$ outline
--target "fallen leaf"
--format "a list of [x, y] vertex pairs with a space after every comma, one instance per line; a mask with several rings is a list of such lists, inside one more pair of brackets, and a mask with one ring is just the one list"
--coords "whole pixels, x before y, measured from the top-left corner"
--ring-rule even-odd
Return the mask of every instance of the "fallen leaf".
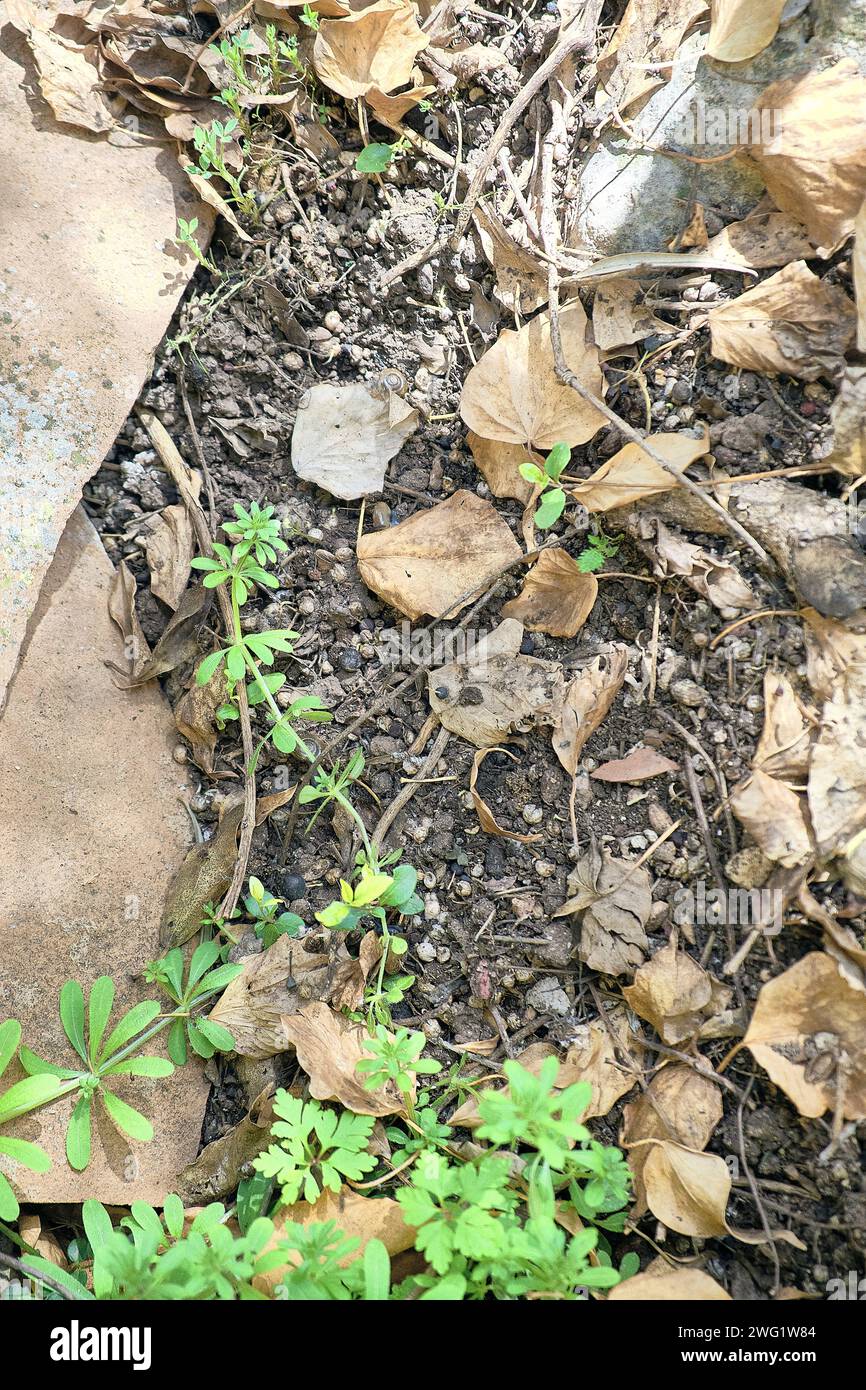
[[291, 443], [292, 466], [299, 477], [317, 484], [336, 497], [351, 500], [382, 489], [387, 465], [417, 428], [418, 413], [393, 393], [378, 398], [361, 382], [345, 386], [321, 382], [310, 389], [297, 413]]
[[656, 574], [663, 577], [671, 574], [682, 576], [693, 589], [707, 599], [727, 617], [735, 616], [739, 611], [756, 607], [757, 602], [749, 586], [730, 562], [718, 558], [710, 552], [686, 540], [657, 519], [646, 517], [646, 531], [654, 530], [653, 567]]
[[379, 121], [395, 130], [399, 130], [404, 117], [419, 104], [427, 100], [436, 90], [436, 86], [419, 83], [406, 92], [390, 96], [373, 86], [364, 95], [364, 100]]
[[731, 1176], [724, 1159], [715, 1155], [700, 1153], [667, 1141], [656, 1141], [652, 1145], [643, 1168], [647, 1205], [652, 1214], [670, 1230], [685, 1235], [702, 1238], [723, 1237], [729, 1234], [725, 1213], [731, 1186]]
[[[832, 428], [832, 449], [825, 459], [825, 463], [844, 476], [858, 478], [866, 472], [866, 365], [850, 362], [845, 368], [836, 398], [831, 406], [830, 421]], [[858, 298], [858, 346], [863, 303], [866, 293], [859, 293]]]
[[552, 914], [559, 917], [577, 914], [581, 916], [578, 956], [591, 968], [607, 975], [631, 974], [644, 960], [649, 950], [649, 943], [644, 930], [652, 906], [651, 877], [645, 868], [614, 857], [598, 848], [594, 840], [569, 876], [568, 885], [572, 896]]
[[817, 1118], [827, 1110], [839, 1110], [843, 1117], [857, 1122], [866, 1118], [866, 994], [847, 982], [834, 959], [821, 952], [811, 952], [761, 988], [749, 1028], [743, 1042], [774, 1083], [782, 1089], [804, 1117]]
[[496, 281], [494, 292], [496, 297], [505, 308], [522, 315], [527, 315], [548, 302], [547, 274], [538, 255], [517, 240], [491, 208], [478, 204], [473, 215], [484, 255], [494, 270]]
[[839, 286], [828, 284], [810, 271], [804, 261], [795, 261], [734, 300], [711, 309], [708, 318], [713, 356], [734, 366], [772, 374], [784, 373], [812, 382], [822, 375], [832, 378], [842, 372], [844, 353], [854, 336], [856, 322], [854, 304]]
[[749, 154], [758, 166], [769, 193], [777, 207], [801, 219], [820, 257], [828, 258], [853, 231], [855, 220], [866, 196], [866, 82], [854, 59], [845, 59], [831, 67], [775, 82], [760, 95], [758, 110], [770, 113], [771, 137], [749, 147]]
[[[578, 1082], [588, 1082], [592, 1088], [592, 1096], [582, 1120], [606, 1116], [615, 1103], [635, 1086], [640, 1069], [630, 1070], [621, 1059], [631, 1060], [636, 1066], [642, 1050], [631, 1032], [626, 1011], [620, 1008], [610, 1010], [607, 1015], [607, 1026], [600, 1020], [578, 1026], [561, 1065], [556, 1084], [560, 1089]], [[527, 1065], [522, 1055], [520, 1064]]]
[[822, 615], [812, 608], [805, 608], [801, 615], [805, 624], [804, 633], [806, 645], [806, 678], [814, 694], [823, 700], [831, 700], [839, 680], [847, 681], [852, 674], [859, 683], [860, 674], [866, 667], [866, 634], [854, 632], [846, 623]]
[[804, 776], [808, 770], [811, 750], [812, 725], [787, 676], [779, 672], [766, 672], [764, 678], [764, 723], [753, 760], [753, 766], [772, 776], [782, 778]]
[[200, 199], [226, 220], [241, 240], [248, 243], [252, 241], [251, 237], [241, 225], [229, 203], [223, 198], [212, 181], [194, 172], [194, 167], [189, 162], [189, 156], [183, 151], [179, 157], [180, 165]]
[[837, 685], [821, 710], [819, 731], [812, 750], [807, 789], [810, 816], [820, 854], [826, 859], [843, 850], [848, 843], [866, 824], [866, 672], [861, 667]]
[[195, 537], [187, 508], [182, 502], [168, 507], [152, 519], [145, 541], [145, 552], [150, 572], [152, 593], [176, 611], [189, 579], [192, 560], [195, 554]]
[[604, 763], [591, 774], [592, 778], [610, 783], [639, 782], [669, 772], [678, 771], [678, 764], [665, 757], [652, 748], [642, 747], [633, 750], [624, 757]]
[[128, 675], [132, 676], [151, 657], [150, 648], [142, 630], [135, 606], [135, 597], [137, 590], [137, 582], [125, 560], [121, 560], [114, 577], [109, 595], [108, 610], [110, 616], [120, 630], [123, 640], [125, 654], [130, 663]]
[[112, 662], [105, 663], [122, 678], [116, 682], [121, 688], [129, 689], [165, 674], [194, 656], [197, 650], [197, 634], [207, 614], [212, 598], [212, 592], [201, 585], [194, 585], [185, 590], [175, 612], [169, 620], [152, 654], [134, 668], [132, 673], [128, 675]]
[[[547, 449], [561, 441], [573, 446], [588, 441], [602, 426], [605, 418], [570, 387], [560, 382], [555, 373], [548, 316], [540, 314], [519, 330], [503, 330], [496, 342], [467, 374], [461, 391], [460, 412], [465, 423], [482, 438]], [[596, 348], [587, 342], [587, 318], [579, 300], [574, 300], [561, 311], [560, 322], [565, 361], [584, 386], [599, 398], [604, 391]]]
[[194, 763], [209, 775], [213, 774], [213, 757], [217, 741], [217, 735], [214, 725], [216, 711], [227, 699], [225, 672], [220, 667], [203, 687], [195, 681], [176, 704], [174, 713], [175, 723], [178, 733], [190, 743]]
[[767, 47], [777, 33], [785, 0], [764, 0], [758, 7], [750, 0], [711, 0], [711, 25], [706, 50], [708, 56], [725, 63], [738, 63], [753, 57]]
[[[345, 1266], [361, 1255], [369, 1241], [375, 1239], [382, 1241], [391, 1256], [413, 1248], [416, 1231], [405, 1223], [400, 1203], [389, 1197], [368, 1197], [344, 1187], [336, 1194], [326, 1190], [315, 1203], [299, 1202], [278, 1212], [274, 1219], [274, 1233], [264, 1250], [272, 1250], [284, 1235], [288, 1226], [305, 1226], [333, 1222], [345, 1237], [359, 1240], [358, 1248], [340, 1262]], [[297, 1258], [254, 1278], [253, 1284], [260, 1292], [271, 1293], [280, 1283], [289, 1268], [301, 1259]]]
[[795, 260], [807, 260], [815, 256], [815, 251], [800, 220], [788, 213], [771, 210], [762, 212], [754, 212], [744, 219], [730, 223], [709, 241], [707, 251], [733, 265], [739, 265], [747, 269], [757, 270], [786, 265]]
[[329, 1001], [335, 1009], [353, 1011], [359, 1008], [363, 1001], [368, 978], [381, 959], [382, 949], [382, 941], [375, 931], [369, 930], [363, 937], [360, 943], [357, 958], [348, 958], [342, 961], [334, 972], [334, 979], [328, 995]]
[[620, 113], [638, 109], [654, 91], [667, 83], [671, 63], [687, 33], [707, 14], [707, 0], [630, 0], [623, 18], [598, 60], [599, 84], [598, 103], [611, 98]]
[[507, 525], [490, 502], [466, 490], [461, 490], [427, 510], [419, 511], [394, 527], [361, 536], [357, 546], [358, 569], [365, 584], [382, 598], [414, 621], [425, 613], [435, 617], [453, 617], [472, 601], [502, 570], [521, 556], [520, 548]]
[[624, 1107], [620, 1142], [628, 1151], [628, 1162], [634, 1178], [636, 1199], [631, 1218], [637, 1220], [647, 1209], [643, 1172], [650, 1150], [649, 1140], [672, 1141], [696, 1152], [703, 1151], [723, 1116], [721, 1089], [709, 1076], [684, 1063], [672, 1062], [663, 1065], [655, 1074], [646, 1090]]
[[507, 830], [500, 826], [489, 807], [477, 790], [477, 777], [481, 765], [490, 752], [500, 751], [517, 761], [514, 754], [498, 746], [479, 749], [474, 756], [470, 776], [469, 787], [475, 809], [482, 829], [487, 833], [518, 843], [531, 843], [544, 838], [542, 834], [523, 834]]
[[494, 496], [501, 498], [513, 498], [525, 505], [532, 499], [535, 490], [534, 485], [523, 478], [518, 471], [522, 463], [532, 461], [525, 447], [494, 440], [485, 439], [470, 430], [467, 434], [467, 441], [475, 462]]
[[183, 945], [201, 928], [204, 908], [209, 903], [217, 903], [229, 887], [237, 857], [237, 833], [243, 814], [243, 802], [226, 809], [214, 837], [210, 840], [193, 846], [174, 876], [167, 892], [160, 930], [160, 940], [167, 949]]
[[181, 1171], [172, 1190], [178, 1193], [186, 1205], [207, 1203], [221, 1200], [235, 1193], [245, 1168], [269, 1145], [272, 1110], [268, 1095], [266, 1091], [258, 1097], [242, 1120], [217, 1139], [205, 1146], [194, 1161]]
[[598, 583], [593, 573], [581, 573], [575, 560], [563, 548], [544, 549], [528, 575], [518, 596], [504, 605], [502, 611], [504, 616], [518, 619], [531, 631], [541, 631], [557, 637], [574, 637], [591, 613], [598, 594]]
[[410, 82], [415, 58], [428, 44], [429, 38], [419, 27], [414, 7], [403, 0], [378, 0], [364, 9], [335, 20], [322, 20], [317, 31], [313, 51], [313, 61], [317, 76], [324, 84], [344, 97], [351, 99], [363, 96], [373, 87], [386, 94]]
[[235, 1050], [242, 1056], [260, 1060], [288, 1050], [290, 1045], [282, 1020], [286, 1015], [298, 1009], [303, 1002], [301, 985], [306, 998], [319, 997], [326, 988], [330, 954], [308, 949], [306, 938], [297, 941], [282, 933], [271, 947], [244, 960], [242, 973], [229, 983], [209, 1016], [227, 1028], [235, 1038]]
[[[43, 1230], [42, 1218], [34, 1211], [21, 1211], [17, 1223], [19, 1236], [24, 1243], [33, 1249], [44, 1259], [64, 1271], [69, 1270], [69, 1264], [63, 1245], [52, 1232]], [[27, 1252], [24, 1250], [25, 1262]]]
[[27, 37], [38, 69], [40, 90], [58, 121], [99, 134], [111, 131], [115, 126], [115, 119], [103, 92], [103, 81], [98, 68], [99, 49], [95, 42], [77, 43], [56, 33], [33, 28]]
[[640, 1272], [616, 1286], [608, 1293], [608, 1301], [698, 1301], [702, 1302], [719, 1301], [732, 1301], [730, 1295], [707, 1273], [694, 1267], [684, 1268], [674, 1268], [665, 1265], [657, 1270]]
[[560, 763], [571, 776], [576, 774], [582, 750], [586, 742], [603, 721], [623, 683], [628, 666], [628, 649], [621, 645], [613, 644], [610, 654], [597, 656], [570, 684], [566, 691], [559, 721], [552, 735], [552, 746]]
[[688, 953], [680, 950], [673, 936], [671, 941], [636, 971], [633, 985], [623, 988], [623, 995], [632, 1010], [650, 1023], [665, 1043], [674, 1046], [697, 1036], [708, 1019], [726, 1009], [732, 996], [730, 988], [713, 979]]
[[523, 637], [522, 624], [507, 617], [501, 624], [472, 648], [463, 660], [452, 662], [428, 673], [428, 696], [431, 707], [445, 727], [480, 748], [488, 748], [502, 741], [515, 728], [522, 730], [539, 725], [554, 725], [559, 719], [565, 692], [564, 678], [559, 664], [518, 654]]
[[[677, 480], [635, 443], [628, 443], [602, 465], [587, 480], [571, 486], [571, 495], [591, 512], [603, 512], [671, 490], [679, 485]], [[682, 434], [666, 433], [648, 436], [647, 442], [678, 471], [685, 471], [691, 463], [708, 452], [709, 434], [707, 429], [700, 440]]]
[[381, 1089], [366, 1090], [356, 1069], [357, 1062], [370, 1055], [364, 1051], [364, 1043], [368, 1036], [365, 1027], [351, 1022], [319, 1000], [301, 1006], [299, 1011], [283, 1018], [283, 1027], [290, 1043], [294, 1044], [299, 1064], [308, 1075], [310, 1095], [317, 1100], [336, 1100], [355, 1113], [378, 1116], [403, 1112], [404, 1102], [396, 1087], [390, 1081]]
[[695, 203], [687, 225], [676, 236], [669, 244], [670, 248], [676, 250], [691, 248], [705, 249], [708, 245], [708, 237], [705, 219], [705, 211], [701, 203]]
[[637, 280], [615, 277], [600, 284], [595, 294], [592, 315], [593, 336], [597, 347], [603, 352], [609, 352], [619, 347], [628, 346], [652, 334], [670, 331], [670, 325], [657, 318], [643, 300], [644, 290]]
[[809, 862], [814, 855], [814, 847], [806, 817], [806, 801], [787, 785], [757, 768], [748, 778], [733, 790], [730, 797], [731, 808], [768, 859], [784, 867], [791, 868]]

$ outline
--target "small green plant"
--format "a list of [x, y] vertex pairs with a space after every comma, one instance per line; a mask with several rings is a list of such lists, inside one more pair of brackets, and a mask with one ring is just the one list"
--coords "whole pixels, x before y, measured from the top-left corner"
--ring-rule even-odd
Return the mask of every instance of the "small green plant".
[[355, 157], [354, 166], [358, 172], [366, 174], [380, 174], [386, 171], [398, 156], [409, 148], [409, 143], [406, 137], [402, 137], [394, 143], [375, 143], [367, 144]]
[[521, 464], [519, 470], [523, 478], [542, 489], [534, 519], [536, 526], [542, 530], [550, 529], [560, 517], [566, 504], [566, 493], [558, 482], [570, 459], [571, 450], [566, 443], [557, 443], [547, 455], [543, 469], [534, 463], [528, 462]]
[[207, 1060], [217, 1052], [231, 1052], [236, 1042], [228, 1030], [201, 1014], [201, 1007], [224, 989], [242, 970], [242, 965], [222, 962], [223, 949], [216, 941], [210, 940], [198, 944], [185, 970], [184, 956], [180, 948], [174, 948], [160, 959], [149, 963], [145, 970], [145, 979], [162, 990], [175, 1006], [175, 1014], [168, 1033], [167, 1048], [171, 1060], [178, 1066], [186, 1065], [189, 1047], [198, 1055]]
[[315, 32], [319, 30], [319, 16], [309, 3], [305, 3], [300, 16], [300, 22], [310, 29]]
[[291, 912], [281, 912], [280, 908], [284, 905], [284, 900], [276, 897], [266, 890], [260, 880], [251, 876], [248, 882], [249, 892], [245, 899], [245, 904], [248, 915], [255, 925], [255, 933], [261, 940], [265, 949], [269, 948], [280, 935], [297, 936], [304, 923], [301, 917]]
[[[60, 1081], [56, 1077], [44, 1075], [36, 1077], [28, 1077], [13, 1085], [0, 1095], [0, 1126], [54, 1099], [60, 1091]], [[42, 1148], [34, 1143], [0, 1133], [0, 1153], [12, 1159], [32, 1171], [45, 1173], [51, 1166], [51, 1160]], [[9, 1019], [0, 1026], [0, 1078], [20, 1046], [21, 1027], [17, 1020]], [[19, 1205], [9, 1181], [4, 1174], [0, 1172], [0, 1220], [13, 1220], [19, 1215]]]
[[439, 1110], [423, 1102], [430, 1098], [425, 1093], [418, 1097], [419, 1108], [415, 1109], [414, 1118], [415, 1129], [407, 1134], [405, 1130], [397, 1126], [386, 1127], [386, 1136], [391, 1144], [395, 1146], [392, 1152], [392, 1161], [395, 1167], [399, 1167], [411, 1158], [428, 1149], [435, 1149], [448, 1143], [453, 1133], [452, 1128], [439, 1120]]
[[365, 1078], [364, 1087], [368, 1090], [380, 1090], [391, 1081], [401, 1094], [408, 1116], [414, 1120], [415, 1116], [414, 1087], [416, 1075], [431, 1075], [441, 1071], [441, 1064], [434, 1059], [420, 1056], [426, 1045], [425, 1035], [399, 1026], [392, 1035], [383, 1024], [376, 1024], [372, 1034], [364, 1043], [364, 1050], [371, 1055], [357, 1062], [356, 1069]]
[[580, 573], [590, 573], [601, 569], [607, 560], [617, 554], [619, 547], [618, 539], [608, 537], [602, 532], [592, 532], [587, 536], [586, 545], [577, 557], [575, 562]]
[[230, 71], [237, 85], [242, 88], [251, 89], [253, 84], [249, 80], [246, 67], [247, 57], [252, 46], [252, 32], [246, 29], [230, 37], [223, 37], [218, 44], [209, 44], [209, 51], [222, 59]]
[[168, 1019], [161, 1019], [158, 1001], [143, 1001], [125, 1012], [106, 1038], [106, 1031], [114, 1004], [115, 986], [110, 977], [100, 976], [91, 987], [86, 1010], [82, 986], [76, 981], [67, 981], [60, 990], [60, 1019], [71, 1047], [83, 1063], [83, 1067], [58, 1067], [22, 1046], [19, 1059], [30, 1076], [50, 1075], [65, 1083], [64, 1089], [79, 1092], [66, 1133], [66, 1155], [71, 1167], [81, 1172], [90, 1160], [93, 1105], [98, 1098], [111, 1121], [128, 1137], [148, 1143], [153, 1137], [152, 1123], [105, 1085], [108, 1078], [126, 1076], [168, 1077], [175, 1070], [172, 1061], [158, 1056], [136, 1056], [142, 1046], [168, 1025]]
[[324, 1189], [339, 1193], [344, 1178], [359, 1180], [376, 1167], [377, 1159], [367, 1151], [375, 1122], [372, 1116], [356, 1115], [346, 1109], [340, 1112], [325, 1107], [313, 1100], [304, 1102], [281, 1089], [276, 1092], [274, 1111], [279, 1118], [271, 1127], [271, 1135], [278, 1141], [257, 1157], [252, 1164], [259, 1173], [276, 1181], [281, 1190], [280, 1205], [292, 1205], [301, 1197], [310, 1204], [316, 1201]]
[[228, 198], [241, 212], [257, 221], [258, 209], [254, 196], [244, 191], [240, 179], [226, 164], [225, 147], [232, 143], [239, 126], [238, 116], [232, 115], [224, 122], [213, 121], [209, 126], [197, 126], [194, 131], [193, 142], [198, 162], [187, 166], [187, 172], [207, 180], [217, 176], [228, 186]]
[[199, 223], [198, 218], [194, 217], [188, 220], [178, 217], [177, 223], [178, 231], [175, 240], [178, 245], [184, 246], [191, 251], [200, 265], [217, 277], [221, 274], [215, 263], [202, 251], [195, 236]]

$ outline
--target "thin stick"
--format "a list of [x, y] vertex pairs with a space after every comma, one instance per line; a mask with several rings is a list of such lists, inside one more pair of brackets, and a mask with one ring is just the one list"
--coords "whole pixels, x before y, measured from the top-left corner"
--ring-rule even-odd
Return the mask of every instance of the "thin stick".
[[43, 1284], [57, 1294], [66, 1301], [80, 1301], [75, 1294], [62, 1284], [46, 1274], [31, 1267], [14, 1256], [0, 1252], [0, 1264], [12, 1269], [26, 1278]]
[[405, 785], [383, 813], [371, 836], [371, 843], [375, 850], [379, 848], [385, 835], [397, 817], [415, 793], [421, 783], [425, 781], [428, 773], [435, 766], [442, 755], [450, 737], [450, 731], [443, 727], [439, 732], [430, 751], [413, 779]]

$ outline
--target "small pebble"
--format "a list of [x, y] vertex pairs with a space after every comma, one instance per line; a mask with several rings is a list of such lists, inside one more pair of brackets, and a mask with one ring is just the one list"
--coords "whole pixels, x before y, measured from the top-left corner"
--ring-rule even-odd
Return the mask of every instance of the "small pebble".
[[415, 947], [415, 955], [421, 961], [427, 963], [434, 961], [437, 957], [437, 949], [434, 944], [425, 938]]
[[529, 825], [537, 825], [541, 823], [544, 817], [544, 813], [543, 808], [533, 803], [528, 803], [523, 808], [521, 814], [525, 823]]
[[172, 756], [175, 763], [183, 765], [188, 761], [188, 753], [186, 748], [184, 745], [178, 744], [173, 748]]

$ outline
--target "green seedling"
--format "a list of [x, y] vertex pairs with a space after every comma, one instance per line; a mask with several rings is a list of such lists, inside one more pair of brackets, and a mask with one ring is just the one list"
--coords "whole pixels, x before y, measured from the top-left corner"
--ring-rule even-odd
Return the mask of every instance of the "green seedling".
[[521, 464], [519, 470], [522, 477], [542, 489], [537, 509], [534, 516], [535, 525], [542, 530], [550, 529], [561, 516], [566, 504], [566, 493], [558, 482], [570, 459], [571, 450], [566, 443], [557, 443], [550, 451], [544, 463], [543, 469], [534, 463], [528, 462]]
[[395, 1167], [399, 1167], [425, 1150], [441, 1147], [449, 1142], [453, 1134], [453, 1129], [439, 1120], [439, 1112], [431, 1106], [422, 1104], [416, 1109], [414, 1117], [415, 1128], [408, 1135], [405, 1130], [396, 1126], [386, 1127], [386, 1136], [393, 1147], [391, 1161]]
[[433, 1075], [441, 1070], [441, 1064], [434, 1059], [421, 1056], [426, 1044], [425, 1034], [398, 1027], [392, 1035], [382, 1024], [376, 1024], [372, 1035], [364, 1041], [364, 1051], [371, 1055], [356, 1062], [356, 1069], [364, 1078], [364, 1089], [369, 1090], [380, 1090], [390, 1082], [394, 1084], [401, 1095], [408, 1115], [413, 1121], [415, 1116], [414, 1088], [416, 1075]]
[[296, 937], [304, 924], [302, 918], [293, 912], [280, 912], [285, 900], [276, 897], [266, 890], [258, 878], [251, 876], [248, 882], [249, 892], [245, 899], [245, 906], [249, 917], [255, 924], [255, 933], [263, 941], [263, 946], [266, 950], [282, 935]]
[[372, 143], [367, 145], [356, 155], [354, 163], [357, 171], [364, 174], [380, 174], [386, 171], [398, 156], [409, 148], [409, 143], [405, 136], [393, 143]]
[[208, 180], [216, 176], [223, 180], [229, 191], [228, 198], [240, 211], [256, 220], [258, 213], [255, 197], [243, 190], [240, 179], [226, 164], [225, 147], [232, 143], [239, 124], [237, 116], [233, 115], [223, 123], [215, 121], [208, 126], [197, 126], [194, 132], [193, 143], [198, 162], [187, 166], [187, 172]]
[[186, 1065], [189, 1047], [199, 1056], [206, 1059], [218, 1052], [234, 1051], [235, 1041], [229, 1030], [201, 1015], [202, 1006], [222, 992], [242, 970], [242, 965], [222, 962], [223, 949], [216, 941], [210, 940], [198, 944], [185, 971], [184, 955], [180, 948], [175, 948], [160, 959], [149, 963], [145, 970], [145, 979], [159, 988], [173, 1002], [175, 1016], [169, 1029], [167, 1047], [170, 1059], [178, 1066]]
[[215, 264], [202, 250], [195, 236], [199, 223], [198, 217], [194, 217], [188, 220], [178, 217], [177, 223], [178, 231], [175, 240], [177, 244], [185, 247], [191, 251], [200, 265], [214, 275], [218, 277], [221, 273]]
[[300, 22], [313, 31], [318, 31], [320, 22], [318, 13], [314, 10], [309, 3], [305, 3], [300, 16]]
[[67, 981], [60, 990], [60, 1017], [67, 1039], [84, 1067], [58, 1067], [22, 1046], [19, 1059], [30, 1076], [50, 1075], [64, 1083], [62, 1090], [78, 1092], [66, 1133], [66, 1154], [71, 1167], [81, 1172], [90, 1160], [93, 1107], [98, 1098], [110, 1119], [127, 1137], [148, 1143], [153, 1137], [152, 1123], [105, 1085], [108, 1078], [128, 1076], [168, 1077], [175, 1067], [167, 1058], [133, 1055], [168, 1024], [169, 1019], [160, 1019], [160, 1004], [154, 1000], [143, 1001], [127, 1011], [105, 1037], [114, 1002], [115, 987], [110, 977], [100, 976], [91, 987], [87, 1010], [81, 985], [76, 981]]
[[[0, 1126], [56, 1098], [60, 1090], [59, 1078], [47, 1075], [25, 1078], [0, 1095]], [[0, 1133], [0, 1153], [34, 1172], [44, 1172], [51, 1168], [51, 1159], [40, 1146], [32, 1142]], [[0, 1078], [20, 1045], [21, 1027], [17, 1020], [8, 1019], [0, 1027]], [[0, 1219], [8, 1221], [16, 1219], [19, 1213], [19, 1205], [8, 1178], [0, 1172]]]
[[301, 1199], [313, 1204], [325, 1189], [338, 1193], [345, 1178], [358, 1181], [377, 1166], [377, 1159], [367, 1151], [375, 1122], [374, 1117], [329, 1109], [312, 1100], [304, 1102], [281, 1089], [276, 1092], [274, 1111], [279, 1118], [271, 1127], [271, 1136], [278, 1141], [252, 1161], [256, 1171], [279, 1184], [281, 1191], [280, 1205], [292, 1205]]
[[619, 540], [607, 536], [601, 532], [588, 534], [585, 547], [576, 558], [577, 569], [582, 573], [591, 573], [601, 569], [608, 559], [616, 555], [619, 548]]
[[218, 44], [209, 44], [209, 51], [222, 59], [230, 71], [237, 85], [248, 90], [253, 86], [248, 77], [246, 67], [247, 56], [252, 45], [252, 34], [250, 30], [246, 30], [229, 37], [223, 37]]

